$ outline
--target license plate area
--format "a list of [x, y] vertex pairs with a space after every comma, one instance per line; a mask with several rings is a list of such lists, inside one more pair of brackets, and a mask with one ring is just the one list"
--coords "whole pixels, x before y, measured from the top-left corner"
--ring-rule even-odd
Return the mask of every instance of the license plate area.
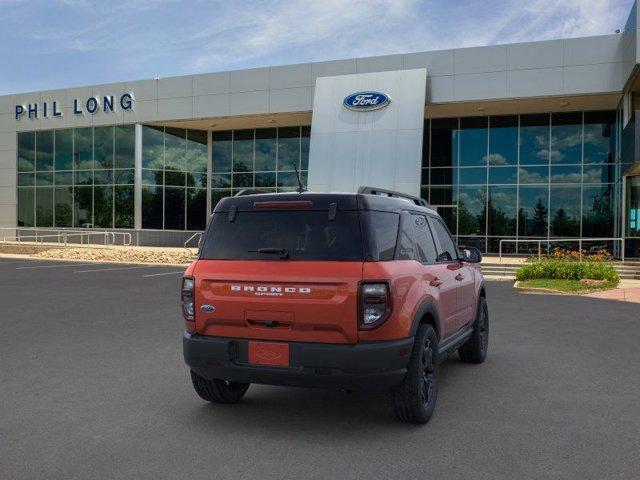
[[290, 352], [289, 343], [262, 342], [248, 341], [248, 363], [252, 365], [277, 366], [282, 367], [289, 367], [290, 363], [289, 357]]

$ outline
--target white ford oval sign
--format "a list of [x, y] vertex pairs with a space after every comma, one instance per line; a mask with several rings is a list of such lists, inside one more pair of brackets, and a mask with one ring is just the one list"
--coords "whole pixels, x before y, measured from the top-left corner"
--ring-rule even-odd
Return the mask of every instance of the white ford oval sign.
[[386, 107], [390, 102], [390, 98], [384, 93], [373, 91], [361, 91], [363, 92], [358, 92], [348, 95], [343, 101], [344, 106], [350, 110], [359, 111], [368, 111], [377, 110]]

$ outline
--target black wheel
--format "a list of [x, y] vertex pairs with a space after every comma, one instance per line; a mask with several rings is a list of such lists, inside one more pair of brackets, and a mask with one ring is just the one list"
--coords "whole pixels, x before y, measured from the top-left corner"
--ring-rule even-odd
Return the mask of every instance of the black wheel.
[[487, 303], [485, 297], [480, 297], [478, 305], [478, 312], [473, 327], [473, 333], [467, 342], [457, 350], [461, 360], [465, 362], [479, 364], [484, 362], [486, 358], [488, 348], [489, 330], [489, 319]]
[[438, 344], [438, 339], [431, 325], [421, 324], [418, 329], [407, 370], [407, 374], [402, 384], [395, 390], [389, 394], [392, 405], [399, 420], [406, 422], [423, 424], [428, 422], [432, 415], [436, 404], [437, 392]]
[[203, 399], [210, 402], [227, 404], [236, 403], [244, 396], [250, 385], [247, 383], [240, 383], [215, 379], [209, 380], [191, 371], [191, 377], [194, 388], [197, 394]]

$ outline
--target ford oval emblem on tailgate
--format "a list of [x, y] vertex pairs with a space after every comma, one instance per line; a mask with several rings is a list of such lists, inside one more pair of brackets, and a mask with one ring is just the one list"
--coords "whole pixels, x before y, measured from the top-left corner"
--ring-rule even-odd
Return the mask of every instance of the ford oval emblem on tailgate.
[[202, 312], [208, 312], [210, 313], [215, 311], [215, 307], [211, 305], [207, 304], [203, 305], [200, 308]]
[[343, 103], [346, 108], [357, 111], [368, 111], [377, 110], [385, 107], [390, 103], [390, 99], [386, 94], [375, 91], [362, 91], [351, 94], [344, 98]]

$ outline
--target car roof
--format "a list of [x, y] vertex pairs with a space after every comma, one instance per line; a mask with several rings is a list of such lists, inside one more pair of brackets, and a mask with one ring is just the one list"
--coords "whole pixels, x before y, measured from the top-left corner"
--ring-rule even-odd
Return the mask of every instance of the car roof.
[[413, 211], [438, 216], [437, 212], [431, 208], [418, 204], [409, 198], [363, 193], [335, 192], [310, 192], [254, 193], [254, 191], [248, 191], [244, 194], [222, 199], [216, 206], [214, 212], [229, 212], [233, 207], [239, 211], [246, 211], [253, 210], [255, 202], [268, 202], [277, 201], [281, 202], [296, 201], [306, 201], [312, 203], [311, 210], [328, 210], [331, 204], [335, 202], [337, 210], [367, 210], [384, 211], [398, 213], [402, 211]]

